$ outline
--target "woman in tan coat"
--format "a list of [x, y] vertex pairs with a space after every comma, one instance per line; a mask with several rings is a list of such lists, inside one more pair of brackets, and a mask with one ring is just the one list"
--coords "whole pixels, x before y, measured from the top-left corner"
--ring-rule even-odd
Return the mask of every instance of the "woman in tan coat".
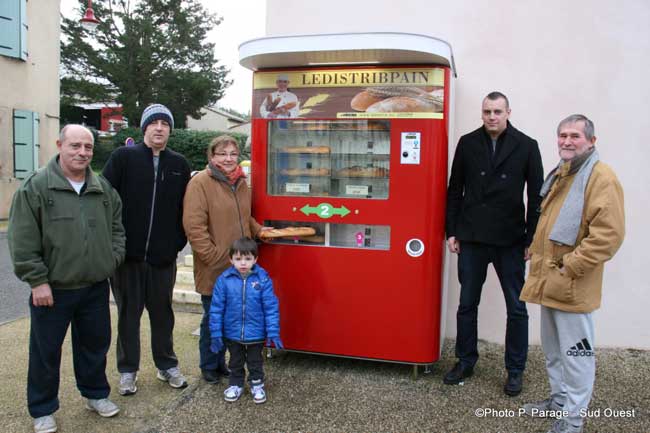
[[200, 328], [199, 350], [202, 375], [208, 383], [217, 383], [222, 375], [228, 375], [223, 352], [215, 354], [210, 351], [210, 337], [208, 323], [208, 318], [213, 286], [218, 276], [230, 266], [228, 250], [234, 241], [243, 237], [254, 238], [263, 227], [251, 217], [251, 200], [250, 191], [245, 180], [245, 175], [238, 163], [239, 152], [238, 145], [233, 136], [221, 135], [211, 142], [207, 150], [208, 165], [205, 169], [194, 176], [189, 183], [184, 197], [183, 225], [193, 253], [195, 289], [201, 295], [204, 313]]

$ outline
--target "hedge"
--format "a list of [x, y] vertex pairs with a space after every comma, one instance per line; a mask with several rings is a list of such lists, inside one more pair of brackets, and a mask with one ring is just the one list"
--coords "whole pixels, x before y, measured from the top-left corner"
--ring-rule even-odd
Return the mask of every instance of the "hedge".
[[[172, 132], [168, 143], [168, 147], [184, 155], [189, 161], [192, 170], [202, 170], [207, 165], [206, 149], [211, 140], [219, 135], [226, 134], [230, 135], [238, 141], [240, 149], [240, 160], [250, 159], [249, 149], [245, 149], [245, 144], [248, 136], [246, 134], [217, 131], [200, 131], [177, 129]], [[126, 139], [130, 137], [134, 139], [136, 143], [142, 141], [142, 131], [138, 128], [127, 128], [120, 131], [112, 137], [98, 139], [96, 142], [92, 164], [92, 168], [101, 171], [113, 150], [124, 145]]]

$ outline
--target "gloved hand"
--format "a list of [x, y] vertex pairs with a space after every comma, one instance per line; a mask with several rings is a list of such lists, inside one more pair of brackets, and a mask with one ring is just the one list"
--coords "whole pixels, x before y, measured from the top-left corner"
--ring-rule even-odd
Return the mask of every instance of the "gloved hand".
[[212, 338], [211, 341], [210, 350], [214, 353], [218, 353], [222, 351], [224, 347], [224, 345], [223, 341], [221, 337], [215, 337], [217, 338]]
[[267, 337], [266, 344], [266, 345], [270, 347], [272, 342], [276, 349], [284, 349], [284, 346], [279, 336], [274, 336], [276, 337]]

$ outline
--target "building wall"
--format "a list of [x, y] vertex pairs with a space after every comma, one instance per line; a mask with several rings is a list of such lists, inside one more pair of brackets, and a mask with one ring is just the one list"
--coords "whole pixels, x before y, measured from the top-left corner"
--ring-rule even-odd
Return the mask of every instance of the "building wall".
[[7, 218], [13, 194], [21, 182], [14, 178], [13, 133], [13, 109], [36, 111], [40, 116], [39, 138], [40, 146], [39, 165], [45, 164], [56, 152], [56, 141], [59, 129], [59, 51], [60, 29], [59, 1], [27, 1], [27, 18], [29, 27], [27, 45], [29, 54], [26, 61], [8, 57], [0, 56], [0, 145], [0, 219]]
[[251, 127], [251, 122], [247, 122], [242, 124], [232, 126], [227, 130], [230, 132], [234, 132], [248, 135], [248, 139], [250, 143]]
[[[546, 172], [558, 162], [555, 131], [558, 121], [569, 114], [582, 113], [594, 120], [600, 157], [614, 168], [625, 190], [627, 237], [617, 256], [606, 266], [602, 308], [595, 313], [597, 345], [604, 346], [650, 348], [650, 285], [646, 274], [648, 259], [644, 252], [650, 241], [650, 229], [644, 220], [649, 209], [646, 189], [650, 182], [650, 148], [646, 142], [650, 87], [647, 75], [650, 68], [650, 4], [647, 0], [578, 0], [569, 2], [558, 0], [513, 2], [509, 0], [459, 0], [444, 2], [407, 0], [396, 3], [390, 0], [332, 0], [323, 4], [293, 0], [267, 0], [267, 36], [325, 33], [388, 31], [423, 34], [444, 39], [452, 45], [458, 72], [451, 136], [450, 157], [459, 137], [481, 125], [480, 107], [483, 96], [493, 90], [500, 90], [510, 97], [513, 125], [539, 140]], [[495, 274], [491, 269], [484, 290], [479, 317], [479, 338], [502, 343], [505, 329], [505, 306]], [[455, 337], [455, 316], [459, 294], [455, 256], [448, 260], [448, 288], [446, 310], [446, 336]], [[529, 306], [531, 343], [539, 343], [539, 307]]]
[[201, 112], [202, 116], [200, 119], [195, 119], [191, 117], [187, 117], [187, 128], [200, 131], [204, 130], [221, 131], [225, 131], [238, 124], [235, 122], [229, 121], [227, 117], [219, 113], [209, 109], [203, 108]]

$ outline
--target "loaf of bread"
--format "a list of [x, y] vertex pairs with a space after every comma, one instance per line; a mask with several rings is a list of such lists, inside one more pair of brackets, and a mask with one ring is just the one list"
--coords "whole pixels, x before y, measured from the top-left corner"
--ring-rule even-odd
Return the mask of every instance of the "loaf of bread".
[[330, 170], [326, 168], [292, 168], [288, 169], [282, 169], [279, 174], [290, 176], [329, 176]]
[[431, 112], [436, 111], [440, 108], [429, 101], [421, 98], [417, 98], [402, 96], [396, 96], [394, 97], [386, 98], [369, 106], [365, 111], [370, 113], [375, 112], [384, 112], [388, 113], [393, 112]]
[[352, 109], [358, 111], [366, 111], [367, 108], [375, 103], [384, 99], [384, 98], [372, 94], [368, 91], [362, 91], [353, 97], [350, 104]]
[[316, 230], [312, 227], [284, 227], [286, 228], [276, 229], [264, 230], [260, 232], [258, 236], [262, 239], [269, 239], [283, 237], [293, 237], [308, 236], [312, 236], [316, 234]]
[[269, 94], [266, 99], [266, 107], [267, 111], [272, 112], [275, 110], [279, 108], [289, 110], [295, 107], [298, 104], [295, 102], [289, 102], [286, 104], [279, 106], [279, 102], [281, 101], [281, 98], [279, 97], [275, 99], [272, 98], [272, 94]]
[[280, 149], [280, 152], [285, 153], [301, 153], [322, 154], [330, 154], [330, 146], [291, 146], [289, 147], [284, 147]]
[[372, 178], [387, 177], [390, 170], [380, 167], [369, 167], [353, 166], [338, 170], [335, 174], [339, 177], [367, 178]]
[[272, 98], [272, 94], [268, 94], [266, 98], [266, 109], [270, 112], [271, 112], [276, 109], [281, 99], [279, 97], [275, 99]]
[[379, 131], [388, 131], [388, 125], [383, 121], [371, 121], [367, 123], [366, 128], [366, 129], [370, 130]]

